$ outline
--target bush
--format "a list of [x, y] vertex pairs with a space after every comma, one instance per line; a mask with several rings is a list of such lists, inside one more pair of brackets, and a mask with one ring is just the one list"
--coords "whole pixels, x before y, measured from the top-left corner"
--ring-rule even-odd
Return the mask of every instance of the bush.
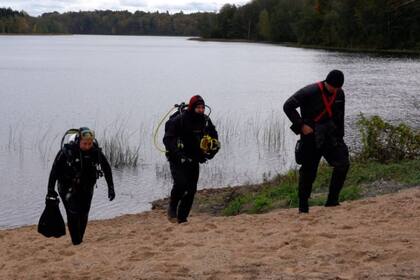
[[393, 162], [397, 162], [406, 159], [418, 159], [420, 154], [420, 133], [417, 131], [404, 124], [400, 124], [396, 126], [386, 122], [378, 116], [374, 116], [370, 118], [367, 118], [362, 113], [358, 121], [358, 125], [361, 133], [362, 141], [362, 149], [358, 157], [363, 160], [374, 160], [382, 163]]
[[259, 196], [255, 198], [253, 202], [253, 206], [251, 211], [254, 213], [261, 213], [265, 212], [271, 208], [272, 204], [272, 200], [266, 196]]
[[341, 191], [339, 200], [342, 202], [343, 201], [356, 200], [361, 198], [362, 196], [362, 191], [360, 187], [358, 186], [352, 186], [345, 188]]

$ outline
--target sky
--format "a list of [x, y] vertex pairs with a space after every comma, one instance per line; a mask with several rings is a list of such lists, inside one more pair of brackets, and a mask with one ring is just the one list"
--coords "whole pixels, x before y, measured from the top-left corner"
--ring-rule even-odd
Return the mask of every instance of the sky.
[[212, 12], [220, 9], [225, 3], [243, 5], [251, 0], [0, 0], [0, 7], [9, 7], [15, 10], [23, 10], [33, 16], [37, 16], [43, 13], [56, 11], [61, 13], [68, 11], [104, 10], [108, 9], [113, 10], [128, 10], [133, 12], [137, 10], [148, 11], [159, 11], [164, 12], [168, 11], [171, 13], [182, 11], [186, 13], [208, 11]]

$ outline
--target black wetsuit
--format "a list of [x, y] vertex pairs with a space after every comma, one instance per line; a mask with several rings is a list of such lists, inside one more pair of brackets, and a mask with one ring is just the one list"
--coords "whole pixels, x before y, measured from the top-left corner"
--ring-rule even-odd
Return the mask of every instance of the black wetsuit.
[[76, 245], [82, 242], [88, 220], [88, 215], [90, 210], [91, 202], [98, 174], [97, 166], [98, 164], [103, 172], [109, 189], [114, 189], [111, 168], [106, 158], [100, 149], [94, 146], [92, 149], [86, 152], [80, 150], [77, 144], [66, 144], [64, 148], [58, 152], [52, 167], [49, 179], [48, 188], [48, 195], [53, 196], [57, 196], [55, 189], [55, 184], [58, 180], [58, 191], [64, 205], [67, 215], [68, 226], [72, 241]]
[[[192, 206], [194, 197], [197, 189], [197, 184], [199, 177], [199, 163], [203, 163], [208, 159], [212, 158], [215, 154], [205, 155], [200, 148], [200, 142], [203, 136], [207, 134], [214, 138], [218, 138], [217, 132], [211, 121], [207, 116], [194, 113], [190, 111], [186, 111], [172, 118], [166, 123], [163, 141], [168, 152], [167, 156], [170, 163], [171, 174], [174, 182], [171, 194], [168, 210], [169, 217], [177, 218], [179, 223], [186, 221]], [[179, 146], [182, 142], [183, 147]]]
[[[349, 166], [349, 158], [348, 149], [343, 139], [344, 133], [345, 97], [343, 90], [338, 90], [335, 100], [331, 107], [332, 117], [326, 111], [316, 122], [315, 120], [325, 109], [321, 90], [317, 84], [311, 84], [301, 89], [288, 99], [284, 105], [284, 111], [292, 123], [291, 129], [297, 134], [301, 135], [303, 160], [302, 165], [299, 171], [299, 206], [303, 213], [308, 211], [308, 202], [312, 189], [312, 185], [316, 177], [317, 170], [321, 157], [324, 157], [330, 165], [334, 167], [329, 189], [329, 193], [326, 206], [333, 206], [338, 205], [339, 195], [345, 180]], [[301, 134], [303, 124], [308, 124], [315, 132], [308, 135]], [[332, 95], [326, 89], [324, 84], [324, 94], [329, 97]], [[295, 109], [300, 106], [301, 115]]]

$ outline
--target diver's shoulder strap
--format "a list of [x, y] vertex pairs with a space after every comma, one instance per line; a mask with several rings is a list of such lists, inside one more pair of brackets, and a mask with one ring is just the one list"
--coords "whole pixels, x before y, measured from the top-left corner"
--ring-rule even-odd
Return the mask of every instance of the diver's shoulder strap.
[[66, 160], [69, 164], [72, 164], [75, 160], [75, 153], [74, 144], [72, 143], [68, 143], [63, 145], [61, 150]]

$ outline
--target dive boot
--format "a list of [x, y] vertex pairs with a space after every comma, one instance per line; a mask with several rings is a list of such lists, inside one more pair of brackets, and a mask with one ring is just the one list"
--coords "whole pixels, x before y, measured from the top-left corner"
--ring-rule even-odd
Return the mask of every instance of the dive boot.
[[325, 207], [333, 207], [340, 206], [340, 203], [337, 201], [331, 201], [327, 200], [326, 204], [325, 202]]
[[180, 224], [186, 223], [189, 221], [186, 219], [179, 219], [176, 221]]
[[309, 207], [308, 200], [306, 199], [300, 199], [299, 202], [299, 213], [309, 213]]
[[178, 220], [177, 216], [176, 211], [175, 211], [169, 207], [168, 206], [167, 217], [169, 222], [173, 223], [177, 223], [178, 221]]
[[338, 195], [334, 194], [331, 194], [331, 192], [328, 196], [327, 200], [325, 204], [325, 207], [333, 207], [338, 206], [340, 205]]

